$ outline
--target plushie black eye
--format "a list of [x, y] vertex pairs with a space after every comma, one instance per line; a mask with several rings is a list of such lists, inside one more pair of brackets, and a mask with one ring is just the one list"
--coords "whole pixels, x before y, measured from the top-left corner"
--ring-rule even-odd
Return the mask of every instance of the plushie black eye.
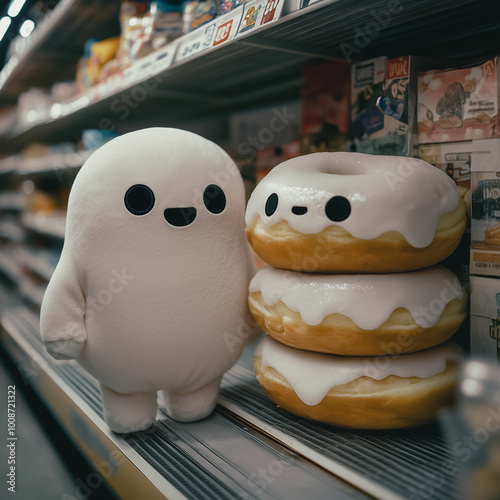
[[327, 203], [325, 209], [326, 214], [329, 219], [333, 221], [338, 222], [346, 220], [349, 216], [351, 212], [351, 206], [349, 201], [345, 197], [339, 196], [335, 196], [330, 199]]
[[272, 193], [268, 198], [266, 202], [265, 209], [265, 214], [270, 217], [270, 216], [274, 214], [278, 206], [278, 196], [276, 193]]
[[127, 210], [134, 215], [144, 215], [151, 211], [155, 202], [154, 192], [148, 187], [141, 184], [137, 184], [130, 187], [125, 194], [124, 201]]
[[203, 200], [206, 207], [211, 213], [215, 214], [219, 214], [225, 209], [226, 205], [226, 198], [224, 193], [221, 188], [215, 185], [208, 185], [204, 191], [203, 196]]

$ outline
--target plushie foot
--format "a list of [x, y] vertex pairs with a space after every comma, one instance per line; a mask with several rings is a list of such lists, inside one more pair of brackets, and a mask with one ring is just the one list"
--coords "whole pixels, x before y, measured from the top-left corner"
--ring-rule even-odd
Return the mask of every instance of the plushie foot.
[[193, 392], [187, 393], [181, 393], [174, 391], [162, 391], [167, 413], [172, 419], [183, 422], [193, 422], [208, 417], [212, 412], [215, 407], [222, 376], [214, 381]]
[[151, 426], [155, 420], [157, 409], [157, 392], [145, 393], [120, 394], [101, 384], [101, 394], [104, 412], [104, 418], [111, 430], [117, 433], [127, 433], [145, 430]]

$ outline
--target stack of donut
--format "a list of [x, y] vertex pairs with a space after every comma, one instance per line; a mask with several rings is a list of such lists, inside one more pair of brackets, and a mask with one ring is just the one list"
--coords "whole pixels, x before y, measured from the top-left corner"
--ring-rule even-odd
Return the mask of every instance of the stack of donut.
[[449, 340], [466, 317], [467, 296], [453, 272], [437, 264], [452, 253], [459, 243], [466, 224], [465, 206], [453, 181], [437, 168], [419, 159], [347, 153], [315, 153], [287, 161], [274, 168], [256, 187], [248, 203], [246, 217], [248, 239], [256, 253], [267, 265], [256, 274], [249, 286], [249, 305], [256, 321], [267, 334], [256, 350], [254, 365], [257, 378], [264, 392], [278, 405], [296, 415], [337, 426], [360, 429], [386, 429], [418, 426], [432, 421], [441, 408], [452, 403], [455, 395], [458, 368], [462, 355], [460, 348]]

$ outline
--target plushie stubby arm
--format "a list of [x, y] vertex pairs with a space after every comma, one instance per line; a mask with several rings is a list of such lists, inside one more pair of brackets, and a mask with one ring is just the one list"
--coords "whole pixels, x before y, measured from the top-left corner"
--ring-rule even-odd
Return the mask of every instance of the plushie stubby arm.
[[57, 359], [74, 359], [79, 356], [84, 346], [87, 336], [84, 318], [85, 306], [85, 298], [79, 283], [74, 265], [70, 259], [65, 259], [63, 255], [48, 285], [42, 302], [40, 323], [41, 337], [49, 354]]

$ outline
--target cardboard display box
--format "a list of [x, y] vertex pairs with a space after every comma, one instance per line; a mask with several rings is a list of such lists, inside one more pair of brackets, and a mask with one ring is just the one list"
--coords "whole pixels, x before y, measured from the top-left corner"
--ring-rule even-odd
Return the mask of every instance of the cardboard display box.
[[471, 215], [471, 250], [470, 273], [474, 274], [500, 276], [500, 138], [488, 140], [474, 141], [474, 151], [471, 166], [471, 194], [472, 200]]
[[471, 141], [464, 142], [421, 145], [419, 147], [419, 157], [424, 160], [436, 166], [446, 173], [456, 182], [459, 192], [467, 207], [467, 225], [466, 230], [458, 247], [452, 255], [445, 260], [444, 264], [452, 270], [459, 278], [463, 282], [467, 282], [469, 273], [471, 237], [471, 165], [474, 148], [474, 143]]
[[417, 124], [417, 102], [418, 72], [429, 67], [441, 67], [448, 65], [441, 60], [425, 58], [408, 55], [389, 59], [382, 57], [354, 64], [351, 73], [351, 129], [353, 136], [353, 148], [357, 151], [365, 153], [410, 156], [418, 157]]
[[470, 306], [471, 310], [470, 323], [470, 353], [472, 356], [494, 361], [500, 362], [500, 279], [475, 276], [471, 276], [470, 281], [471, 292], [470, 295]]
[[420, 73], [418, 77], [418, 140], [420, 144], [427, 143], [435, 143], [482, 139], [500, 137], [499, 96], [499, 84], [500, 58], [497, 57], [482, 64], [470, 68], [441, 71], [437, 70]]
[[351, 65], [350, 103], [351, 131], [353, 138], [353, 147], [356, 151], [364, 153], [374, 153], [385, 154], [373, 142], [376, 138], [385, 137], [384, 126], [384, 116], [377, 106], [377, 99], [382, 96], [385, 81], [386, 57], [379, 57]]
[[301, 153], [305, 154], [326, 151], [340, 151], [344, 150], [349, 128], [349, 77], [350, 67], [346, 60], [334, 60], [309, 63], [304, 66], [303, 74], [304, 82], [301, 92]]
[[259, 183], [265, 175], [270, 172], [270, 170], [279, 164], [289, 159], [296, 157], [300, 155], [300, 142], [297, 141], [292, 142], [261, 150], [257, 152], [256, 173], [256, 183]]

